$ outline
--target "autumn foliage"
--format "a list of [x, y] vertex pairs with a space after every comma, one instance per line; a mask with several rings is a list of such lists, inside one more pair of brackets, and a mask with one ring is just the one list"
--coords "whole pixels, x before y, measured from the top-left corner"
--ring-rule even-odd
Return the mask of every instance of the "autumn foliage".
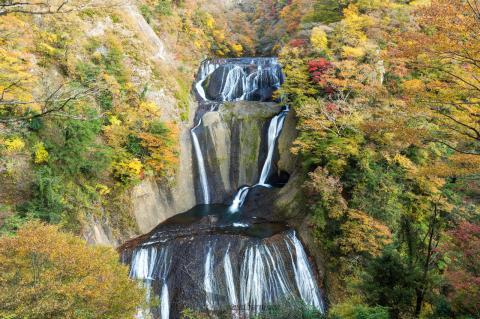
[[448, 296], [452, 303], [455, 311], [460, 314], [469, 313], [480, 314], [480, 226], [467, 222], [462, 222], [454, 229], [449, 232], [451, 241], [447, 242], [442, 249], [450, 261], [446, 273], [446, 277], [452, 289]]
[[310, 74], [312, 81], [322, 86], [324, 86], [327, 84], [325, 74], [334, 67], [332, 63], [324, 58], [320, 58], [308, 62], [308, 71]]
[[33, 319], [56, 318], [75, 318], [79, 319], [90, 318], [132, 318], [143, 300], [143, 293], [134, 281], [128, 279], [128, 268], [120, 264], [118, 255], [111, 247], [89, 246], [82, 240], [72, 235], [61, 232], [57, 226], [49, 226], [36, 222], [31, 222], [22, 227], [14, 237], [0, 237], [0, 318], [29, 318]]

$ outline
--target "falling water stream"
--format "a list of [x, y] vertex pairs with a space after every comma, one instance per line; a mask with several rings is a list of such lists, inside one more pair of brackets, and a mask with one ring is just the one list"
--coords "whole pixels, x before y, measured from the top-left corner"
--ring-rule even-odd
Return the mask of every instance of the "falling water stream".
[[[141, 281], [146, 288], [149, 296], [158, 296], [161, 305], [152, 307], [147, 312], [139, 311], [138, 318], [178, 319], [183, 310], [187, 308], [209, 313], [213, 317], [219, 314], [227, 314], [235, 319], [246, 319], [262, 310], [265, 306], [298, 300], [321, 311], [325, 311], [320, 290], [317, 284], [316, 274], [295, 231], [284, 224], [241, 215], [241, 209], [253, 187], [273, 187], [268, 183], [272, 170], [277, 141], [284, 125], [289, 109], [285, 106], [281, 112], [273, 117], [268, 124], [267, 147], [265, 158], [256, 185], [240, 187], [229, 206], [222, 203], [212, 203], [211, 191], [206, 166], [205, 148], [199, 135], [203, 128], [202, 113], [197, 117], [195, 125], [191, 130], [192, 143], [198, 174], [197, 188], [201, 190], [199, 205], [184, 213], [176, 215], [158, 226], [151, 232], [129, 243], [123, 249], [124, 260], [131, 265], [130, 276]], [[283, 82], [281, 68], [275, 58], [255, 58], [247, 59], [204, 60], [199, 70], [195, 86], [200, 105], [208, 112], [215, 111], [215, 105], [228, 101], [268, 101]]]

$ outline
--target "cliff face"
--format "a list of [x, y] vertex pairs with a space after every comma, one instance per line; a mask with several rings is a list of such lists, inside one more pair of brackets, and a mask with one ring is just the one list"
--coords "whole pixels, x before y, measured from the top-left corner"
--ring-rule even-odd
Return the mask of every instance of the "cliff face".
[[125, 208], [134, 221], [134, 227], [130, 230], [113, 230], [109, 219], [90, 216], [83, 228], [83, 236], [90, 242], [111, 245], [117, 245], [131, 236], [148, 232], [159, 223], [175, 214], [189, 209], [195, 205], [195, 198], [193, 186], [191, 146], [189, 133], [195, 108], [192, 96], [188, 97], [188, 114], [178, 107], [178, 97], [174, 88], [158, 77], [156, 73], [161, 72], [167, 74], [172, 68], [181, 67], [189, 69], [190, 65], [174, 59], [175, 51], [169, 48], [169, 44], [164, 42], [147, 21], [136, 4], [132, 3], [119, 9], [123, 17], [124, 25], [120, 27], [109, 19], [99, 21], [85, 32], [93, 36], [104, 36], [108, 29], [133, 36], [137, 42], [138, 48], [147, 59], [141, 62], [136, 61], [130, 65], [133, 78], [138, 84], [149, 83], [150, 87], [145, 97], [154, 103], [159, 109], [161, 119], [169, 121], [174, 121], [178, 123], [179, 134], [179, 160], [175, 175], [169, 180], [159, 180], [154, 177], [148, 177], [144, 179], [129, 192], [130, 202]]
[[273, 103], [249, 102], [236, 102], [221, 105], [218, 111], [206, 113], [203, 117], [200, 138], [204, 143], [205, 147], [206, 167], [208, 174], [213, 203], [229, 202], [232, 196], [241, 186], [251, 184], [259, 178], [261, 160], [260, 156], [264, 155], [266, 130], [269, 120], [281, 110], [280, 105]]
[[[9, 16], [1, 20], [2, 33], [8, 34], [5, 54], [11, 54], [16, 70], [5, 69], [3, 80], [15, 82], [20, 78], [24, 96], [13, 96], [28, 105], [31, 100], [42, 100], [54, 92], [52, 105], [84, 90], [79, 99], [58, 111], [39, 116], [35, 123], [0, 122], [0, 226], [12, 231], [25, 216], [68, 224], [68, 229], [81, 234], [92, 243], [116, 244], [137, 234], [146, 232], [171, 215], [191, 208], [195, 203], [190, 135], [196, 104], [190, 90], [198, 66], [205, 56], [212, 56], [212, 43], [218, 43], [218, 52], [224, 54], [241, 54], [245, 46], [232, 41], [224, 24], [223, 8], [235, 6], [235, 2], [188, 1], [178, 4], [167, 2], [164, 8], [153, 6], [149, 1], [133, 0], [128, 2], [102, 1], [102, 5], [48, 15]], [[44, 112], [45, 106], [35, 105], [29, 109], [0, 110], [1, 117]], [[37, 158], [39, 150], [43, 151], [43, 158]]]

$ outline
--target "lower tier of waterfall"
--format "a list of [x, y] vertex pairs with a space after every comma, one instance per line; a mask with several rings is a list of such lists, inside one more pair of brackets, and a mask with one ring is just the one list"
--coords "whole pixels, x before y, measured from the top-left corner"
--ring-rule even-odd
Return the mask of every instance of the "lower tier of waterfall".
[[142, 281], [150, 293], [160, 298], [160, 304], [149, 310], [151, 317], [162, 319], [179, 318], [182, 311], [187, 308], [207, 313], [219, 315], [229, 314], [233, 318], [249, 318], [268, 306], [300, 301], [323, 312], [324, 307], [315, 272], [294, 230], [281, 223], [274, 223], [256, 218], [246, 218], [239, 215], [228, 213], [228, 207], [224, 205], [201, 205], [187, 212], [171, 218], [150, 233], [122, 248], [124, 261], [131, 264], [131, 277]]

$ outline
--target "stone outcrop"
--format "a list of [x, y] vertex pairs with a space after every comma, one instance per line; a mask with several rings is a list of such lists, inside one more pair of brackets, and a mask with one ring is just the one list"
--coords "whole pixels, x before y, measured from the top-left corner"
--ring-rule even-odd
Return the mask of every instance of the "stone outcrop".
[[209, 112], [203, 115], [199, 137], [205, 147], [206, 169], [208, 173], [210, 189], [213, 203], [221, 203], [229, 201], [234, 193], [242, 186], [252, 184], [258, 180], [263, 160], [260, 156], [265, 154], [266, 143], [265, 138], [269, 120], [281, 110], [281, 106], [275, 103], [253, 102], [233, 102], [220, 105], [218, 111]]

